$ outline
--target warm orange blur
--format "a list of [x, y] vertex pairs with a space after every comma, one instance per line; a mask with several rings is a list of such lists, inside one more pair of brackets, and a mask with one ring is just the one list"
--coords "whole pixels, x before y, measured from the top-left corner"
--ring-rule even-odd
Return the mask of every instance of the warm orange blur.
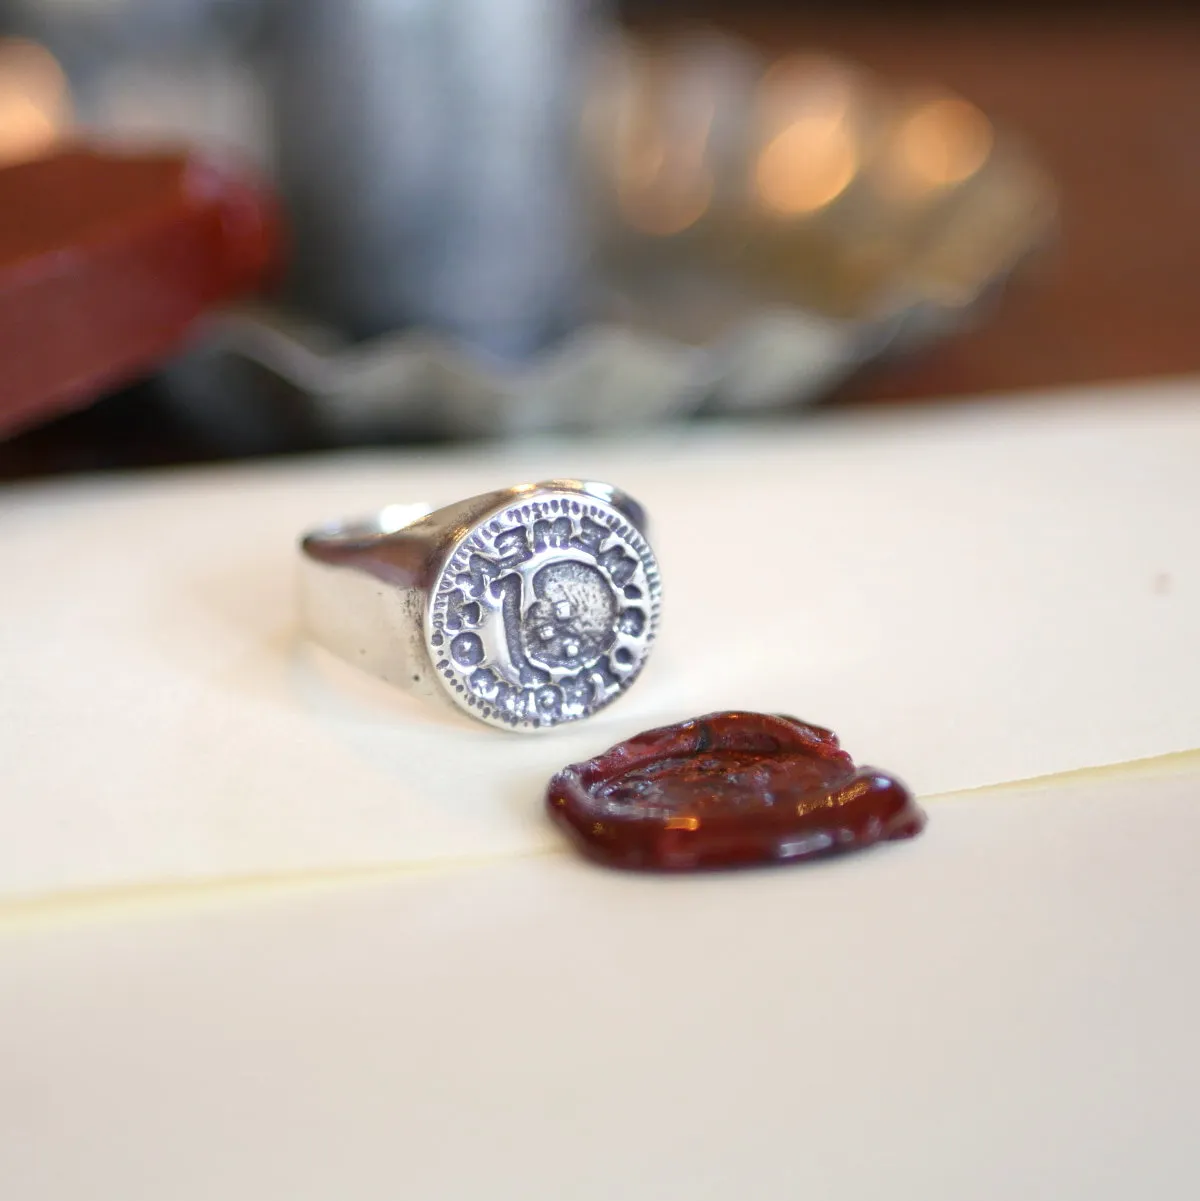
[[0, 38], [0, 166], [39, 156], [54, 146], [70, 119], [71, 108], [69, 90], [64, 73], [52, 53], [36, 43], [18, 38]]

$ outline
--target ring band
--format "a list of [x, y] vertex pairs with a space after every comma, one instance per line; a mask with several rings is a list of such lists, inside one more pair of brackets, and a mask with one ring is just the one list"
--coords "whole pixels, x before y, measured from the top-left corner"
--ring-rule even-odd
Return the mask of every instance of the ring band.
[[301, 613], [309, 636], [342, 658], [416, 695], [446, 698], [471, 717], [502, 728], [531, 732], [586, 718], [622, 695], [640, 674], [657, 632], [662, 594], [658, 565], [646, 537], [646, 512], [636, 501], [606, 483], [553, 479], [487, 493], [432, 512], [427, 505], [392, 505], [366, 520], [337, 523], [311, 531], [302, 538]]

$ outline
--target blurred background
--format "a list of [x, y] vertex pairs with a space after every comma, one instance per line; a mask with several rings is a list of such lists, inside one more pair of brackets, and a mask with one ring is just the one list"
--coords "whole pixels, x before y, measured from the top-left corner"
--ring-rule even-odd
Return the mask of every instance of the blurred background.
[[1194, 372], [1200, 362], [1200, 19], [1179, 5], [834, 4], [699, 0], [605, 4], [571, 0], [0, 0], [0, 477], [277, 454], [339, 446], [613, 430], [667, 421], [741, 420], [823, 404], [930, 403], [1000, 391]]

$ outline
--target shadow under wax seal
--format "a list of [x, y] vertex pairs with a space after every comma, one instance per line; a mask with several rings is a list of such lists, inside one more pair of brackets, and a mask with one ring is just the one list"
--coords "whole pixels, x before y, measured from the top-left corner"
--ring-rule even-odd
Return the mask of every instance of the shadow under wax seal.
[[553, 777], [546, 792], [549, 811], [587, 858], [618, 868], [681, 871], [799, 861], [917, 835], [926, 821], [908, 789], [894, 777], [872, 767], [857, 767], [831, 731], [789, 717], [748, 712], [723, 712], [642, 733], [585, 762], [566, 767]]

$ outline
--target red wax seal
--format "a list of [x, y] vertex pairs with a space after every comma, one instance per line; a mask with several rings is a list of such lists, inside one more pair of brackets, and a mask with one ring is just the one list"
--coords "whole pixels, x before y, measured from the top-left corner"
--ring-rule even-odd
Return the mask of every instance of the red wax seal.
[[926, 820], [907, 789], [895, 778], [874, 768], [857, 767], [832, 732], [789, 717], [726, 711], [643, 733], [588, 761], [566, 767], [551, 779], [546, 797], [550, 812], [587, 856], [608, 865], [625, 868], [682, 871], [802, 860], [919, 834]]
[[0, 436], [90, 402], [103, 392], [148, 372], [179, 348], [194, 321], [215, 307], [255, 291], [273, 278], [280, 256], [279, 214], [271, 193], [250, 174], [188, 153], [124, 154], [79, 148], [0, 169]]

